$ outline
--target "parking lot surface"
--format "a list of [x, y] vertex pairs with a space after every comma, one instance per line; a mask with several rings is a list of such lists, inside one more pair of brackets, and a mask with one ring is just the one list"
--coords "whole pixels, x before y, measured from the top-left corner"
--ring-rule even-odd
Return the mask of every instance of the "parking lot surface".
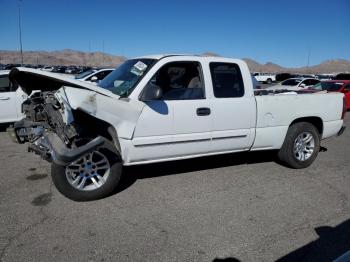
[[[5, 132], [0, 132], [0, 261], [275, 261], [329, 261], [350, 250], [350, 131], [346, 130], [343, 135], [323, 142], [323, 149], [313, 165], [306, 169], [300, 170], [289, 169], [275, 162], [274, 154], [266, 152], [222, 155], [175, 162], [127, 168], [122, 185], [114, 195], [99, 201], [80, 203], [64, 198], [51, 183], [49, 164], [32, 154], [27, 153], [25, 145], [13, 144]], [[345, 122], [350, 127], [350, 113]]]

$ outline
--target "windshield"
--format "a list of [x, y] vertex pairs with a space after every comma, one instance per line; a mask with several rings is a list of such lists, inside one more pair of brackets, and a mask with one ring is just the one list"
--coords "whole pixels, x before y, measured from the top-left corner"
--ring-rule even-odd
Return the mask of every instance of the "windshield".
[[321, 82], [312, 87], [314, 88], [312, 89], [321, 90], [334, 91], [338, 91], [343, 85], [343, 83], [341, 82]]
[[131, 59], [133, 60], [128, 60], [118, 67], [99, 83], [99, 86], [108, 90], [120, 96], [128, 96], [132, 91], [145, 74], [152, 66], [156, 60], [152, 59]]
[[301, 81], [300, 79], [290, 79], [283, 81], [281, 84], [281, 85], [294, 86], [298, 85]]
[[96, 71], [94, 70], [89, 70], [84, 72], [83, 72], [75, 76], [75, 79], [79, 79], [84, 78], [84, 77], [89, 75], [94, 72]]

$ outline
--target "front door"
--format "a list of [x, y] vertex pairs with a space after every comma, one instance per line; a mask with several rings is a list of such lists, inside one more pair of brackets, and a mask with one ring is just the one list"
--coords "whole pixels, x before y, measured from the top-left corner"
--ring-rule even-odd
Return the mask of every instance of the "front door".
[[131, 162], [146, 160], [144, 158], [156, 160], [170, 158], [183, 158], [190, 155], [200, 155], [210, 152], [211, 140], [211, 112], [208, 100], [206, 99], [205, 90], [201, 65], [198, 61], [180, 61], [168, 63], [162, 66], [152, 78], [147, 85], [158, 85], [163, 91], [163, 95], [161, 99], [155, 101], [147, 102], [142, 112], [137, 125], [132, 142], [135, 148]]
[[8, 75], [0, 75], [0, 123], [1, 123], [13, 122], [17, 120], [16, 97], [16, 92], [11, 90], [11, 87]]

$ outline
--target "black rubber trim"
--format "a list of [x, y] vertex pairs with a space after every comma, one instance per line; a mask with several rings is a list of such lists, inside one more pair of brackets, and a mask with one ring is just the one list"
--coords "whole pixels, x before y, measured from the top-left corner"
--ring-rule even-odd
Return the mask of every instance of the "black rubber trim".
[[100, 146], [104, 144], [104, 139], [100, 135], [88, 143], [82, 146], [75, 148], [71, 149], [66, 147], [66, 146], [58, 136], [54, 134], [48, 134], [44, 136], [48, 144], [52, 151], [52, 161], [57, 164], [64, 165], [68, 164], [78, 159], [84, 155], [91, 152]]

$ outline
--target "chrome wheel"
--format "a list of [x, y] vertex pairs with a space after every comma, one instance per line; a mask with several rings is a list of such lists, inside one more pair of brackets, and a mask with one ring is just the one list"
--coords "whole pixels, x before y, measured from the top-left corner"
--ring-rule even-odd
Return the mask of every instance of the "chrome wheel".
[[93, 151], [93, 152], [86, 155], [80, 159], [72, 163], [65, 168], [66, 177], [70, 185], [79, 190], [86, 191], [94, 190], [100, 187], [105, 184], [110, 173], [110, 165], [108, 159], [101, 153], [97, 151]]
[[297, 136], [297, 137], [294, 142], [294, 155], [298, 161], [305, 161], [309, 159], [312, 155], [314, 151], [315, 147], [315, 140], [312, 134], [308, 132], [304, 132]]

